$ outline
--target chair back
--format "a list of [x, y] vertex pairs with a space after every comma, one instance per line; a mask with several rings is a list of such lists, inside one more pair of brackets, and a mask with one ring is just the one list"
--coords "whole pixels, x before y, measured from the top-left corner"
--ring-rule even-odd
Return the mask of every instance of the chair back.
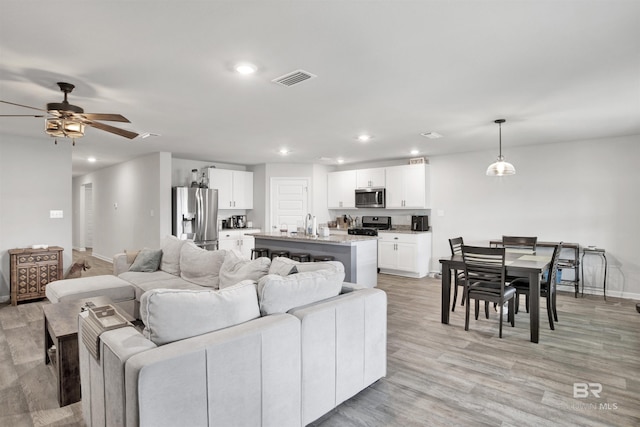
[[556, 280], [558, 268], [559, 259], [562, 248], [563, 242], [561, 242], [555, 246], [549, 271], [548, 280], [548, 288], [550, 293], [554, 292], [556, 287]]
[[[499, 289], [501, 294], [504, 294], [505, 274], [505, 248], [499, 248], [481, 247], [462, 245], [462, 252], [465, 269], [465, 277], [468, 285], [485, 284], [490, 288], [496, 291]], [[499, 288], [495, 287], [499, 284]]]
[[450, 249], [451, 247], [451, 254], [453, 255], [457, 255], [462, 253], [463, 239], [462, 237], [457, 237], [459, 238], [455, 238], [449, 239]]
[[537, 237], [513, 236], [506, 236], [502, 235], [502, 246], [505, 248], [526, 249], [531, 250], [534, 252], [536, 251]]

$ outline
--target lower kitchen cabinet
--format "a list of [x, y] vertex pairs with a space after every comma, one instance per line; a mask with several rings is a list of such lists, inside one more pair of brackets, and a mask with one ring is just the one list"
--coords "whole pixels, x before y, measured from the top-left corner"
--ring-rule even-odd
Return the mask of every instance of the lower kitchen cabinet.
[[431, 232], [411, 232], [407, 233], [379, 232], [378, 251], [378, 267], [381, 273], [398, 275], [417, 278], [423, 277], [428, 275], [431, 255]]
[[251, 257], [251, 251], [255, 246], [255, 238], [250, 234], [259, 232], [259, 229], [224, 229], [219, 231], [219, 237], [218, 248], [222, 250], [235, 250], [241, 253], [244, 257], [249, 258]]

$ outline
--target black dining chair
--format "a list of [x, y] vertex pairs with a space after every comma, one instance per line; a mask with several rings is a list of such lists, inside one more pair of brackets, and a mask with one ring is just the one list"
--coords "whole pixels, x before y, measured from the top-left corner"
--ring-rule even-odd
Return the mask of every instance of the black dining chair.
[[502, 235], [502, 247], [509, 249], [531, 250], [535, 254], [537, 243], [537, 237], [515, 236], [506, 236]]
[[[550, 329], [554, 331], [554, 321], [558, 322], [556, 303], [556, 282], [560, 252], [562, 251], [562, 241], [554, 249], [551, 263], [545, 279], [540, 284], [540, 295], [546, 298], [546, 305], [549, 321]], [[529, 301], [530, 287], [528, 278], [516, 278], [509, 284], [516, 289], [516, 296], [515, 313], [517, 314], [519, 306], [519, 297], [522, 293], [526, 296], [525, 302], [526, 306], [526, 311], [529, 312]]]
[[479, 301], [492, 302], [500, 306], [499, 327], [499, 337], [502, 338], [503, 315], [504, 303], [509, 302], [508, 315], [511, 326], [515, 326], [515, 299], [516, 289], [505, 284], [505, 248], [476, 247], [463, 245], [462, 250], [465, 272], [465, 297], [467, 301], [465, 319], [465, 330], [469, 331], [470, 301], [475, 299], [475, 315], [478, 320]]
[[[465, 302], [464, 289], [465, 280], [464, 279], [464, 271], [460, 271], [454, 270], [454, 279], [455, 283], [453, 301], [452, 307], [452, 311], [456, 311], [455, 310], [459, 286], [463, 288], [463, 294], [461, 304], [463, 307]], [[463, 237], [459, 237], [457, 238], [449, 239], [452, 257], [454, 255], [461, 255], [462, 253]]]

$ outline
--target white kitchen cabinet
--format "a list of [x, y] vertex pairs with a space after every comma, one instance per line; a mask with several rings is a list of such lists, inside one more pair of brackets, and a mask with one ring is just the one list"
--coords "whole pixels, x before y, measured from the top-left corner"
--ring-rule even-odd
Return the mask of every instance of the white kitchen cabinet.
[[349, 208], [355, 208], [356, 170], [348, 170], [328, 173], [328, 182], [327, 187], [328, 201], [327, 199], [329, 209]]
[[417, 164], [413, 165], [405, 165], [389, 167], [386, 168], [386, 208], [401, 209], [429, 208], [430, 203], [429, 198], [428, 175], [429, 167], [425, 164]]
[[385, 168], [372, 168], [368, 169], [362, 169], [356, 170], [356, 184], [357, 188], [381, 188], [385, 187]]
[[380, 232], [378, 244], [378, 267], [381, 273], [398, 275], [402, 276], [418, 278], [426, 276], [429, 271], [431, 252], [431, 232], [410, 232], [406, 233]]
[[214, 188], [218, 190], [218, 208], [223, 210], [226, 209], [253, 209], [253, 172], [209, 168], [209, 187]]
[[241, 253], [244, 257], [249, 259], [251, 256], [251, 250], [255, 248], [255, 239], [251, 234], [261, 231], [257, 229], [224, 229], [219, 231], [219, 239], [218, 248], [222, 250], [235, 250]]

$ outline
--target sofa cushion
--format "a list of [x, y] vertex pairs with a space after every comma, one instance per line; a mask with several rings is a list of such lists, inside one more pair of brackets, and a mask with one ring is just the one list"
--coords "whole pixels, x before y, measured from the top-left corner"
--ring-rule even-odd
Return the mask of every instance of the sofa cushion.
[[55, 303], [65, 301], [74, 300], [99, 296], [108, 296], [114, 303], [133, 300], [135, 296], [135, 288], [127, 281], [114, 275], [101, 275], [53, 281], [46, 286], [46, 295], [50, 302]]
[[269, 269], [269, 274], [277, 274], [283, 276], [288, 276], [286, 275], [297, 273], [297, 265], [301, 263], [286, 257], [275, 257], [271, 262]]
[[144, 248], [138, 253], [129, 270], [135, 272], [152, 272], [157, 271], [160, 265], [161, 259], [163, 254], [162, 250], [153, 250], [148, 248]]
[[256, 282], [261, 278], [268, 274], [271, 261], [268, 257], [261, 257], [253, 260], [249, 260], [241, 257], [233, 251], [227, 251], [224, 262], [220, 270], [220, 289], [234, 285], [243, 280], [252, 280]]
[[142, 295], [140, 310], [141, 318], [145, 326], [143, 334], [155, 344], [160, 345], [214, 331], [241, 323], [260, 317], [255, 284], [251, 281], [244, 281], [220, 291], [206, 290], [180, 290], [158, 289], [146, 292]]
[[193, 242], [187, 242], [181, 247], [180, 262], [180, 277], [183, 279], [201, 286], [211, 287], [217, 289], [219, 286], [219, 276], [220, 270], [225, 258], [226, 250], [220, 250], [210, 251], [197, 247]]
[[152, 281], [145, 280], [132, 285], [135, 289], [135, 296], [136, 300], [140, 301], [142, 295], [147, 291], [157, 289], [186, 290], [205, 290], [208, 289], [173, 275], [167, 274], [171, 278], [166, 280]]
[[335, 296], [340, 293], [345, 275], [344, 268], [341, 263], [335, 263], [338, 265], [322, 270], [304, 272], [287, 276], [282, 276], [275, 274], [271, 274], [264, 277], [258, 282], [258, 293], [261, 315], [267, 315], [277, 313], [284, 313], [293, 308], [309, 304]]
[[175, 236], [169, 235], [162, 239], [161, 243], [161, 247], [163, 254], [160, 266], [161, 270], [177, 276], [180, 275], [180, 256], [182, 247], [186, 241], [180, 239]]

